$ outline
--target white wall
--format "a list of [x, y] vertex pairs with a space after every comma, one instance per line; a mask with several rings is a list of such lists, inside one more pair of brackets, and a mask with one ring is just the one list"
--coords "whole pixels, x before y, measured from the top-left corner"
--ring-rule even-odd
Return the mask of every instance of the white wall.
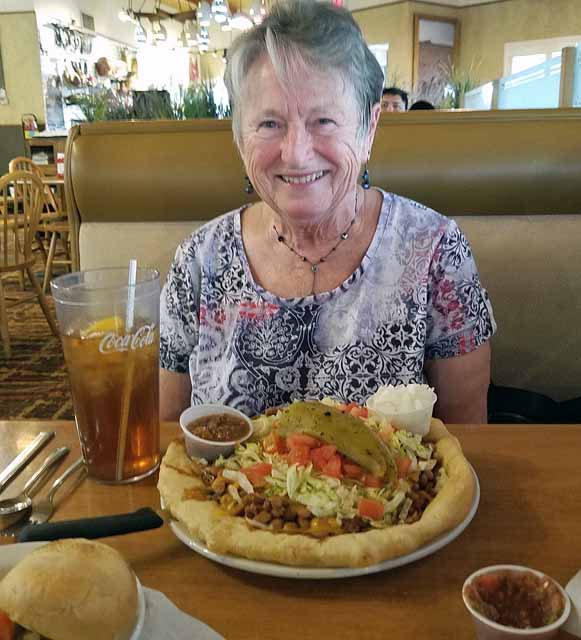
[[0, 0], [0, 13], [17, 12], [28, 12], [33, 10], [33, 0]]

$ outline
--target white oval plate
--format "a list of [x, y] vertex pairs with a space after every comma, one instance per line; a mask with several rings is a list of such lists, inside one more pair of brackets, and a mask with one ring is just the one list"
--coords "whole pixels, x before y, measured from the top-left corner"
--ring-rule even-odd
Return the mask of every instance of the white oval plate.
[[352, 577], [371, 574], [396, 568], [413, 562], [432, 554], [448, 544], [460, 535], [472, 520], [476, 514], [480, 498], [480, 486], [478, 478], [472, 467], [475, 481], [475, 490], [471, 506], [466, 518], [453, 529], [414, 551], [396, 558], [365, 567], [349, 568], [326, 568], [296, 567], [252, 560], [225, 554], [219, 554], [211, 551], [199, 540], [191, 536], [185, 525], [175, 520], [170, 520], [170, 526], [177, 538], [187, 546], [203, 556], [218, 563], [241, 570], [254, 573], [277, 577], [300, 579], [332, 579]]
[[[31, 542], [29, 543], [23, 543], [4, 545], [0, 546], [0, 579], [27, 555], [35, 549], [48, 543], [45, 542]], [[129, 640], [138, 640], [143, 630], [146, 610], [146, 606], [144, 592], [141, 583], [136, 576], [136, 582], [138, 594], [138, 615], [136, 624], [132, 634]]]

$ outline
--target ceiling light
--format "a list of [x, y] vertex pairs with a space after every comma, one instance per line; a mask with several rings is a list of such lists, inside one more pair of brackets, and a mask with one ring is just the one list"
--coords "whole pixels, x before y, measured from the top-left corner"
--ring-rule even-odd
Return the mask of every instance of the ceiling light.
[[167, 33], [166, 29], [159, 19], [154, 21], [152, 21], [152, 29], [154, 41], [158, 42], [162, 42], [167, 40]]
[[236, 12], [233, 16], [230, 21], [231, 27], [233, 29], [240, 30], [244, 31], [250, 29], [254, 24], [251, 18], [246, 13], [240, 12]]
[[146, 43], [147, 41], [147, 33], [143, 26], [139, 21], [135, 28], [135, 41], [138, 43]]
[[263, 21], [266, 16], [266, 10], [262, 1], [260, 0], [255, 0], [249, 10], [249, 14], [254, 23], [255, 24], [259, 24]]
[[198, 37], [198, 47], [200, 51], [204, 52], [208, 51], [209, 45], [209, 32], [207, 27], [200, 26]]
[[228, 19], [229, 15], [229, 10], [225, 0], [213, 0], [212, 6], [211, 10], [215, 20], [218, 24], [222, 24]]
[[182, 34], [186, 39], [189, 46], [195, 46], [198, 40], [196, 35], [194, 25], [190, 20], [186, 20], [183, 27]]
[[198, 6], [198, 24], [202, 27], [206, 27], [210, 26], [212, 19], [212, 14], [210, 6], [206, 0], [203, 0]]

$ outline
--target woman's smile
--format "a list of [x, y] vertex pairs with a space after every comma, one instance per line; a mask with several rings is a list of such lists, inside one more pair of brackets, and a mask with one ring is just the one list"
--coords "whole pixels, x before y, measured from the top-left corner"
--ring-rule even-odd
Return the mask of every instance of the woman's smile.
[[293, 174], [283, 174], [278, 176], [285, 184], [304, 187], [312, 184], [329, 174], [329, 170], [323, 170], [321, 171], [316, 171], [311, 173]]

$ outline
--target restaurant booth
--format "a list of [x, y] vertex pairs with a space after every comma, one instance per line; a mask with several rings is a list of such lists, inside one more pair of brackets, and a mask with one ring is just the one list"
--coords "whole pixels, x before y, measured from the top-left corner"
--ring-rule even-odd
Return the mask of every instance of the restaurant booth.
[[[581, 314], [581, 157], [578, 152], [578, 132], [581, 128], [581, 113], [575, 109], [517, 111], [408, 113], [404, 118], [382, 114], [369, 165], [372, 185], [410, 197], [456, 219], [469, 240], [484, 284], [490, 295], [499, 327], [493, 342], [491, 410], [499, 422], [580, 422], [581, 416], [579, 403], [581, 371], [581, 336], [575, 329]], [[244, 191], [244, 171], [232, 138], [229, 121], [198, 120], [182, 122], [118, 122], [84, 124], [71, 129], [66, 156], [66, 190], [78, 236], [78, 251], [81, 269], [125, 265], [133, 256], [143, 265], [156, 267], [164, 278], [179, 242], [203, 223], [250, 200]]]

